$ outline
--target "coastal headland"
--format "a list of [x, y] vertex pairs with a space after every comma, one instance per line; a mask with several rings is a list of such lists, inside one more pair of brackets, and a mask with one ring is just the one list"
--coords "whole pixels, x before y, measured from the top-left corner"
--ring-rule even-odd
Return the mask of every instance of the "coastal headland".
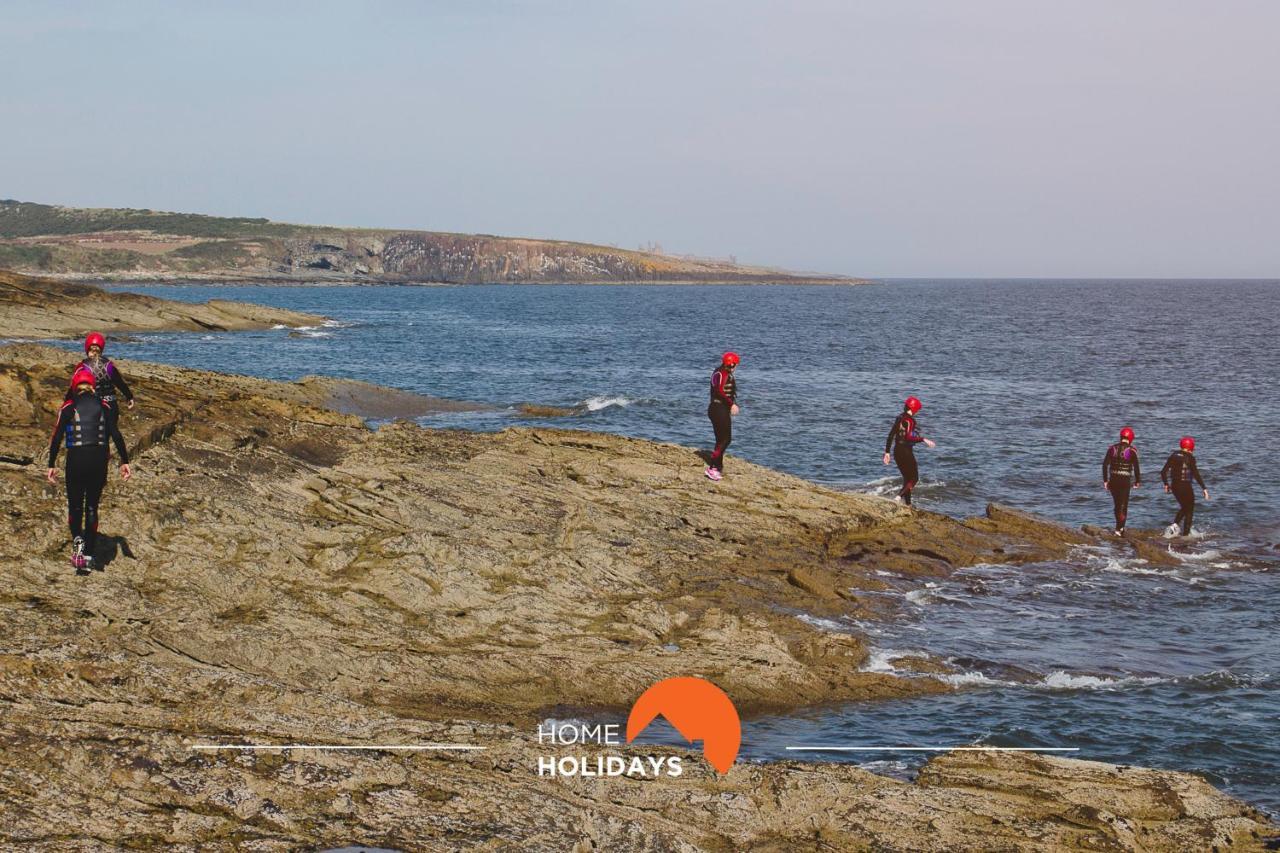
[[[838, 492], [735, 459], [730, 479], [711, 485], [693, 448], [572, 430], [520, 428], [488, 433], [427, 429], [401, 419], [370, 428], [361, 406], [388, 418], [404, 392], [341, 393], [331, 380], [284, 384], [133, 361], [120, 362], [141, 402], [121, 418], [136, 473], [128, 484], [112, 476], [102, 508], [101, 570], [78, 578], [66, 563], [65, 497], [42, 479], [49, 430], [73, 358], [56, 348], [18, 343], [0, 348], [0, 616], [6, 625], [0, 656], [0, 817], [6, 839], [38, 849], [87, 849], [101, 845], [270, 850], [362, 843], [401, 849], [626, 850], [1259, 849], [1280, 830], [1259, 813], [1188, 774], [1026, 754], [950, 753], [931, 760], [911, 784], [838, 763], [738, 763], [722, 777], [689, 751], [679, 778], [539, 776], [537, 728], [546, 718], [622, 714], [655, 680], [697, 674], [725, 690], [743, 715], [950, 690], [941, 679], [865, 671], [869, 647], [857, 634], [823, 630], [813, 617], [894, 614], [882, 572], [925, 579], [980, 562], [1022, 563], [1059, 556], [1096, 538], [1004, 507], [967, 521], [903, 509], [881, 498]], [[217, 744], [462, 745], [484, 749], [427, 751], [207, 750]]]
[[250, 217], [223, 217], [132, 209], [83, 209], [0, 199], [0, 267], [32, 274], [87, 281], [250, 281], [262, 283], [538, 284], [542, 283], [657, 284], [769, 283], [850, 285], [868, 282], [850, 276], [809, 273], [740, 264], [733, 259], [710, 259], [569, 241], [384, 228], [344, 228], [290, 224]]

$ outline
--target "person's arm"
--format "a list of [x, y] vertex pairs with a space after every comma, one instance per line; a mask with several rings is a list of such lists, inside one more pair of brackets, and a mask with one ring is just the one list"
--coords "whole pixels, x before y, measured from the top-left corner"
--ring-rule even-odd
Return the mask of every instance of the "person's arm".
[[1167, 488], [1169, 485], [1169, 473], [1174, 463], [1175, 455], [1171, 454], [1162, 469], [1160, 474], [1162, 482]]
[[1134, 488], [1140, 487], [1141, 483], [1141, 476], [1139, 455], [1136, 449], [1133, 449]]
[[118, 417], [112, 417], [107, 420], [110, 427], [110, 436], [120, 459], [120, 465], [125, 466], [129, 465], [129, 457], [127, 447], [118, 426]]
[[73, 405], [69, 403], [64, 402], [52, 432], [48, 453], [48, 468], [53, 470], [61, 445], [61, 438], [66, 427], [70, 422]]
[[1110, 468], [1113, 452], [1113, 448], [1110, 446], [1104, 456], [1102, 464], [1102, 479], [1105, 486], [1109, 481]]
[[126, 400], [131, 403], [133, 402], [133, 395], [124, 378], [123, 375], [113, 362], [108, 362], [107, 367], [107, 371], [112, 380]]
[[887, 454], [891, 452], [896, 436], [899, 432], [902, 416], [900, 415], [895, 420], [887, 437], [885, 447], [885, 453]]

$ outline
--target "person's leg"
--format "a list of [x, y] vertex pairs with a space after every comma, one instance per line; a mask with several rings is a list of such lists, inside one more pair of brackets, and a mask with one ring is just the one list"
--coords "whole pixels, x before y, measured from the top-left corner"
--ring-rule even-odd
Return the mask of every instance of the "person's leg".
[[1195, 503], [1195, 495], [1193, 486], [1189, 483], [1178, 483], [1173, 489], [1175, 496], [1180, 504], [1181, 532], [1184, 537], [1191, 534]]
[[83, 522], [85, 498], [85, 490], [84, 483], [74, 476], [72, 466], [68, 465], [66, 471], [66, 486], [68, 506], [68, 523], [72, 540], [83, 537]]
[[906, 506], [912, 505], [912, 492], [918, 480], [918, 466], [912, 450], [909, 445], [904, 445], [896, 449], [894, 455], [895, 461], [903, 477], [903, 485], [898, 495]]
[[1125, 527], [1132, 482], [1127, 477], [1112, 477], [1110, 484], [1114, 507], [1115, 527], [1116, 531], [1122, 531]]
[[732, 439], [732, 419], [728, 407], [717, 403], [710, 406], [708, 414], [712, 422], [715, 438], [715, 446], [711, 455], [711, 467], [723, 472], [723, 457]]
[[97, 542], [99, 502], [106, 483], [105, 458], [104, 467], [100, 476], [89, 483], [85, 488], [84, 536], [85, 544], [85, 554], [90, 557], [94, 556]]

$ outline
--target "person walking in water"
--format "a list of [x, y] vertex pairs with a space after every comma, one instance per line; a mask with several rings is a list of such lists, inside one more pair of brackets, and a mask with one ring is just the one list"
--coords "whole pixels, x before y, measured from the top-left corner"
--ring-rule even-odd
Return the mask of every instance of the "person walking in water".
[[1161, 478], [1166, 492], [1172, 491], [1179, 504], [1179, 509], [1172, 524], [1166, 530], [1167, 535], [1172, 536], [1177, 534], [1181, 524], [1181, 535], [1190, 536], [1196, 500], [1192, 481], [1199, 485], [1205, 500], [1209, 500], [1209, 493], [1200, 475], [1194, 456], [1195, 439], [1187, 435], [1180, 440], [1180, 447], [1170, 455], [1161, 472]]
[[1115, 524], [1114, 532], [1118, 536], [1124, 535], [1131, 489], [1140, 487], [1141, 482], [1138, 452], [1133, 445], [1135, 434], [1131, 427], [1125, 426], [1120, 433], [1120, 441], [1110, 446], [1105, 454], [1102, 466], [1102, 476], [1104, 488], [1108, 489], [1112, 495]]
[[903, 412], [896, 419], [887, 437], [883, 462], [887, 466], [891, 458], [895, 461], [903, 479], [903, 485], [895, 500], [908, 506], [912, 505], [912, 492], [918, 480], [918, 466], [914, 454], [914, 445], [923, 442], [929, 449], [936, 446], [934, 442], [920, 434], [915, 417], [922, 407], [921, 401], [912, 395], [905, 400]]
[[72, 538], [72, 564], [80, 573], [92, 569], [97, 536], [99, 500], [106, 483], [110, 455], [108, 440], [114, 443], [121, 460], [119, 472], [123, 481], [131, 477], [127, 449], [118, 428], [117, 418], [112, 411], [115, 403], [102, 400], [95, 393], [93, 371], [81, 366], [72, 377], [72, 398], [63, 403], [50, 442], [46, 477], [51, 485], [57, 481], [56, 461], [61, 445], [66, 445], [66, 485], [68, 500], [68, 522]]
[[[112, 405], [113, 411], [117, 414], [119, 409], [115, 407], [117, 389], [127, 402], [128, 408], [132, 409], [134, 405], [134, 397], [122, 374], [112, 361], [104, 357], [105, 337], [96, 331], [86, 336], [84, 344], [86, 358], [78, 364], [76, 370], [87, 369], [95, 376], [95, 393], [99, 399]], [[74, 394], [74, 388], [69, 388], [65, 400], [71, 400]]]
[[717, 481], [722, 480], [724, 455], [732, 439], [732, 417], [739, 413], [739, 408], [736, 402], [737, 388], [734, 373], [740, 361], [738, 354], [731, 352], [724, 352], [720, 366], [712, 372], [710, 388], [710, 401], [707, 413], [714, 429], [715, 445], [704, 473], [710, 480]]

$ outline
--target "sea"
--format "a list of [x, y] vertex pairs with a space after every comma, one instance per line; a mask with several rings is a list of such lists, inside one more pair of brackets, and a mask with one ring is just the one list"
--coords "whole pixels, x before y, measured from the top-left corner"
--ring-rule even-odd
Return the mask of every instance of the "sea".
[[[737, 373], [741, 406], [725, 473], [743, 458], [843, 490], [890, 496], [898, 489], [896, 470], [881, 463], [886, 434], [909, 393], [924, 401], [918, 423], [938, 447], [921, 451], [917, 506], [959, 517], [981, 514], [993, 500], [1074, 525], [1111, 523], [1111, 502], [1101, 483], [1101, 459], [1123, 425], [1135, 429], [1145, 483], [1131, 501], [1130, 527], [1162, 528], [1172, 520], [1176, 503], [1159, 485], [1159, 468], [1183, 435], [1190, 435], [1212, 500], [1199, 502], [1192, 538], [1170, 543], [1178, 563], [1157, 567], [1113, 546], [1082, 547], [1065, 560], [1022, 566], [976, 566], [930, 582], [885, 575], [898, 609], [885, 621], [811, 620], [823, 630], [858, 632], [872, 641], [871, 670], [911, 674], [906, 658], [924, 652], [952, 663], [955, 691], [946, 695], [849, 704], [745, 721], [741, 759], [848, 761], [908, 779], [935, 748], [975, 745], [1064, 750], [1073, 757], [1189, 771], [1278, 817], [1280, 809], [1280, 478], [1271, 465], [1280, 455], [1280, 282], [1255, 280], [951, 280], [883, 280], [866, 286], [396, 286], [128, 285], [115, 288], [183, 300], [236, 299], [320, 314], [332, 319], [314, 328], [147, 334], [109, 343], [109, 355], [289, 381], [312, 373], [351, 378], [487, 405], [485, 410], [424, 417], [424, 426], [487, 430], [530, 424], [609, 432], [709, 448], [713, 439], [706, 413], [709, 375], [727, 349], [742, 356]], [[527, 418], [518, 407], [525, 402], [571, 409], [565, 418]]]

